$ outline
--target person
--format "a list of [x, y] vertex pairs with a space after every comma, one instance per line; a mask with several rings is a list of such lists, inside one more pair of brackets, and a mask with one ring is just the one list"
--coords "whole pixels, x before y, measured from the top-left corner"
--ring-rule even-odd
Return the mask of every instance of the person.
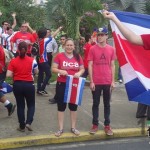
[[[1, 45], [5, 48], [6, 48], [6, 43], [4, 38], [2, 37], [1, 36], [3, 33], [7, 34], [7, 27], [11, 27], [13, 30], [17, 24], [16, 17], [16, 13], [14, 12], [11, 14], [13, 18], [13, 25], [11, 26], [7, 21], [3, 21], [2, 24], [2, 28], [0, 28], [0, 41]], [[0, 17], [2, 15], [1, 11], [0, 13]]]
[[46, 37], [51, 37], [52, 39], [49, 43], [47, 47], [46, 48], [47, 53], [48, 63], [51, 69], [52, 60], [53, 58], [53, 54], [55, 54], [56, 53], [58, 49], [58, 45], [56, 41], [51, 35], [51, 30], [49, 29], [47, 29], [47, 33]]
[[93, 100], [93, 104], [92, 109], [93, 119], [92, 123], [93, 125], [90, 131], [90, 134], [95, 134], [98, 130], [99, 106], [100, 102], [101, 91], [102, 92], [103, 92], [104, 113], [104, 130], [107, 135], [113, 135], [113, 132], [110, 126], [110, 102], [111, 92], [114, 87], [115, 81], [115, 62], [114, 64], [115, 58], [115, 51], [113, 47], [107, 44], [108, 32], [107, 28], [103, 27], [104, 28], [100, 28], [97, 34], [97, 44], [91, 47], [88, 57], [88, 66], [90, 82], [90, 87], [92, 92]]
[[85, 35], [85, 40], [86, 42], [84, 46], [83, 45], [84, 55], [83, 59], [85, 71], [82, 76], [82, 77], [87, 78], [88, 74], [88, 57], [89, 51], [92, 46], [92, 38], [90, 34], [86, 34], [88, 35]]
[[[31, 124], [32, 124], [35, 111], [35, 89], [33, 75], [38, 73], [38, 68], [37, 63], [34, 58], [30, 57], [26, 55], [27, 51], [27, 47], [28, 47], [27, 43], [23, 41], [19, 43], [18, 48], [19, 52], [19, 56], [18, 56], [10, 61], [6, 75], [8, 77], [14, 78], [13, 79], [14, 83], [13, 84], [13, 92], [16, 99], [17, 107], [17, 112], [19, 124], [19, 127], [16, 129], [19, 131], [24, 132], [26, 127], [29, 131], [32, 131], [33, 130], [31, 126]], [[27, 108], [27, 117], [25, 122], [25, 102], [26, 100]]]
[[[65, 110], [67, 105], [63, 100], [65, 91], [66, 81], [66, 76], [68, 75], [72, 75], [76, 78], [78, 78], [83, 75], [84, 70], [82, 58], [76, 53], [75, 49], [75, 45], [73, 40], [71, 39], [67, 39], [65, 43], [65, 52], [59, 53], [55, 56], [53, 64], [52, 69], [53, 72], [59, 74], [58, 79], [57, 77], [56, 92], [56, 98], [57, 104], [58, 116], [59, 130], [54, 135], [58, 137], [62, 135], [64, 131], [63, 131], [64, 113]], [[79, 135], [81, 133], [76, 129], [76, 125], [77, 111], [78, 105], [70, 103], [69, 102], [68, 106], [70, 110], [71, 120], [71, 132], [75, 134], [75, 135]]]
[[[64, 46], [65, 48], [65, 42], [67, 38], [67, 35], [65, 34], [63, 35], [61, 35], [60, 39], [61, 45], [59, 47], [59, 51], [58, 49], [59, 53], [64, 52], [65, 52]], [[54, 97], [49, 99], [50, 104], [56, 104], [56, 93]]]
[[[2, 85], [5, 79], [6, 75], [6, 73], [4, 69], [5, 65], [5, 56], [3, 47], [0, 45], [0, 88], [2, 88]], [[6, 97], [2, 91], [0, 89], [0, 102], [3, 103], [6, 108], [7, 108], [8, 112], [8, 116], [11, 116], [15, 110], [16, 105], [11, 103]]]
[[[28, 32], [27, 33], [28, 27], [28, 23], [26, 24], [27, 23], [22, 23], [20, 30], [20, 31], [17, 32], [11, 39], [12, 50], [13, 48], [14, 50], [14, 45], [15, 43], [18, 48], [18, 44], [23, 41], [25, 41], [28, 45], [27, 53], [25, 53], [29, 56], [31, 56], [31, 50], [32, 46], [35, 41], [35, 39], [34, 39], [32, 34]], [[18, 55], [17, 53], [16, 56]]]
[[[50, 65], [49, 65], [48, 61], [47, 52], [46, 50], [49, 45], [49, 43], [50, 43], [52, 39], [51, 37], [47, 37], [47, 29], [45, 28], [40, 28], [38, 32], [38, 36], [39, 50], [39, 58], [38, 62], [39, 72], [37, 82], [37, 94], [43, 96], [48, 96], [48, 94], [46, 90], [45, 91], [46, 85], [47, 85], [49, 80], [51, 77]], [[44, 75], [45, 72], [45, 77]]]
[[[144, 48], [145, 49], [150, 50], [150, 34], [146, 34], [140, 35], [135, 34], [134, 32], [130, 30], [120, 22], [120, 21], [115, 15], [113, 12], [110, 12], [106, 10], [104, 10], [103, 13], [102, 13], [105, 18], [110, 19], [116, 24], [120, 31], [127, 40], [134, 44], [143, 46]], [[147, 120], [150, 121], [150, 106], [148, 106], [144, 104], [138, 103], [138, 106], [136, 116], [137, 118], [141, 118], [146, 117], [145, 113], [147, 112]]]

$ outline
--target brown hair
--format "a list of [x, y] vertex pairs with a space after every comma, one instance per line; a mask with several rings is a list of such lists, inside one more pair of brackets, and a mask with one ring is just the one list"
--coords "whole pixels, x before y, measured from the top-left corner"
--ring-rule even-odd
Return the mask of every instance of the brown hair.
[[20, 58], [24, 58], [26, 54], [27, 50], [27, 43], [23, 41], [24, 42], [20, 42], [18, 46], [18, 50], [21, 52], [19, 54]]

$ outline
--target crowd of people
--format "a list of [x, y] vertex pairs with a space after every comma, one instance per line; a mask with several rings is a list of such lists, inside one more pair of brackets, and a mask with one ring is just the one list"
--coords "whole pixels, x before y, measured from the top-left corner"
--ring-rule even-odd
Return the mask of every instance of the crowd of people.
[[[45, 28], [41, 28], [37, 31], [35, 31], [30, 27], [29, 23], [22, 23], [19, 31], [13, 31], [13, 30], [17, 23], [15, 17], [16, 13], [12, 13], [13, 21], [13, 25], [11, 25], [6, 21], [2, 21], [2, 27], [0, 27], [0, 86], [2, 86], [6, 76], [13, 78], [13, 91], [16, 101], [16, 105], [11, 103], [6, 97], [0, 89], [0, 101], [5, 105], [8, 110], [9, 117], [14, 111], [17, 104], [17, 113], [19, 126], [16, 130], [23, 132], [27, 129], [33, 132], [32, 124], [36, 110], [35, 105], [35, 94], [43, 96], [48, 96], [48, 91], [46, 91], [46, 87], [49, 83], [52, 74], [51, 72], [58, 74], [56, 86], [56, 92], [53, 98], [48, 100], [52, 104], [57, 104], [58, 122], [59, 128], [54, 135], [58, 137], [62, 135], [64, 131], [64, 115], [67, 105], [63, 100], [66, 86], [66, 77], [72, 74], [74, 78], [87, 78], [89, 75], [91, 93], [93, 98], [92, 113], [93, 117], [92, 122], [92, 127], [89, 132], [91, 134], [95, 134], [98, 130], [100, 97], [103, 96], [104, 110], [104, 130], [106, 134], [110, 136], [113, 135], [113, 131], [110, 125], [110, 102], [111, 92], [115, 85], [115, 49], [107, 43], [108, 35], [108, 29], [104, 27], [97, 29], [93, 38], [91, 33], [86, 34], [85, 38], [81, 38], [82, 51], [84, 52], [83, 58], [78, 54], [73, 39], [67, 37], [67, 35], [61, 35], [59, 49], [55, 37], [62, 28], [61, 26], [52, 34], [50, 29]], [[113, 13], [104, 10], [103, 16], [114, 21], [125, 37], [131, 42], [135, 44], [142, 45], [146, 49], [150, 48], [149, 35], [140, 36], [133, 33], [126, 28], [121, 23]], [[81, 133], [76, 129], [77, 111], [78, 105], [76, 104], [69, 103], [68, 107], [70, 111], [71, 125], [71, 132], [77, 136]], [[13, 53], [15, 57], [10, 62], [7, 69], [7, 72], [3, 70], [5, 63], [5, 57], [4, 48]], [[37, 42], [38, 52], [35, 56], [32, 52], [32, 47], [35, 42]], [[37, 88], [35, 88], [34, 81], [34, 77], [37, 73], [38, 77], [37, 82]], [[25, 115], [25, 100], [27, 105], [27, 118]], [[55, 58], [53, 59], [54, 54], [55, 54]], [[149, 114], [147, 114], [149, 120]]]

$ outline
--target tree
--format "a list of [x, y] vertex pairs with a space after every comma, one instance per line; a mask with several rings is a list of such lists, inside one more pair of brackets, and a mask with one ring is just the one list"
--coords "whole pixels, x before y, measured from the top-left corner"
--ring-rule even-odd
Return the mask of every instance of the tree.
[[102, 7], [99, 0], [62, 0], [49, 0], [46, 7], [49, 19], [50, 19], [50, 17], [56, 21], [51, 22], [51, 26], [52, 24], [56, 25], [56, 23], [64, 26], [64, 29], [68, 35], [68, 36], [73, 38], [74, 39], [79, 39], [80, 35], [79, 29], [81, 21], [83, 20], [83, 15], [85, 18], [85, 13], [88, 12], [95, 14], [94, 18], [97, 15], [101, 15], [97, 13], [97, 10], [101, 9]]
[[8, 20], [6, 21], [12, 22], [11, 12], [16, 12], [17, 16], [16, 15], [17, 23], [17, 27], [20, 27], [21, 23], [25, 21], [29, 22], [32, 28], [37, 29], [42, 26], [44, 25], [45, 14], [44, 9], [39, 6], [35, 6], [32, 4], [32, 0], [2, 0], [4, 1], [0, 2], [0, 10], [1, 10], [3, 14], [1, 20]]

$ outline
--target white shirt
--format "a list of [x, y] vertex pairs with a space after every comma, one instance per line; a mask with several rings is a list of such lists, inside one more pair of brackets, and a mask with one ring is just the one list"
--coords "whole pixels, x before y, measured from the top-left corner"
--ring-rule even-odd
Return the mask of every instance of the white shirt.
[[51, 53], [56, 53], [58, 48], [58, 45], [55, 39], [53, 37], [52, 39], [47, 45], [46, 49], [47, 53], [53, 52]]

